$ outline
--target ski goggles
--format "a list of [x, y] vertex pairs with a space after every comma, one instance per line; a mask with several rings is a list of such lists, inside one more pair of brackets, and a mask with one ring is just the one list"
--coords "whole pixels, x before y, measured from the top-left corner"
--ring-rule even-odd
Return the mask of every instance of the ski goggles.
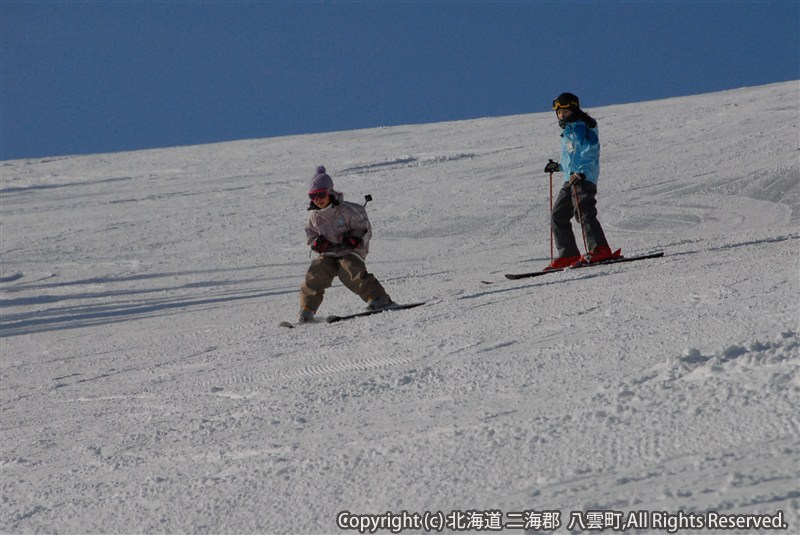
[[328, 190], [326, 189], [321, 189], [319, 190], [309, 191], [308, 195], [311, 200], [320, 200], [326, 198], [329, 194]]
[[553, 102], [553, 110], [579, 108], [579, 103], [572, 101], [567, 101], [555, 99]]

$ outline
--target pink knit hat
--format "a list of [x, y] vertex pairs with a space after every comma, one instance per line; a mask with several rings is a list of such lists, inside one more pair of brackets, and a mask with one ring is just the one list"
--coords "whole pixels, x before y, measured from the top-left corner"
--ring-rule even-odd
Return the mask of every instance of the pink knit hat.
[[326, 172], [326, 168], [321, 165], [316, 168], [316, 173], [311, 182], [309, 193], [325, 190], [331, 191], [334, 187], [332, 179]]

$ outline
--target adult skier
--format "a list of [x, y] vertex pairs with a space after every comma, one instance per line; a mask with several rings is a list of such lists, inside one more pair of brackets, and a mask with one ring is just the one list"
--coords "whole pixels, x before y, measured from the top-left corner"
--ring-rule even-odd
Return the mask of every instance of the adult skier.
[[394, 304], [378, 280], [366, 269], [365, 261], [371, 236], [371, 227], [365, 208], [355, 203], [345, 202], [343, 194], [334, 190], [334, 185], [324, 166], [318, 166], [308, 193], [310, 200], [308, 221], [305, 228], [308, 243], [313, 251], [319, 254], [309, 265], [300, 293], [301, 308], [298, 323], [306, 323], [314, 320], [315, 314], [322, 302], [325, 290], [329, 288], [337, 276], [344, 285], [363, 299], [371, 310], [388, 307]]
[[[596, 197], [599, 174], [599, 162], [600, 146], [598, 134], [597, 121], [581, 110], [578, 97], [571, 93], [562, 93], [553, 102], [559, 125], [563, 130], [561, 137], [561, 163], [551, 160], [545, 167], [545, 173], [563, 172], [565, 180], [552, 207], [551, 224], [553, 236], [558, 254], [544, 270], [568, 267], [581, 262], [588, 263], [603, 261], [613, 257], [601, 225], [597, 218]], [[570, 222], [574, 215], [582, 226], [587, 253], [581, 257]]]

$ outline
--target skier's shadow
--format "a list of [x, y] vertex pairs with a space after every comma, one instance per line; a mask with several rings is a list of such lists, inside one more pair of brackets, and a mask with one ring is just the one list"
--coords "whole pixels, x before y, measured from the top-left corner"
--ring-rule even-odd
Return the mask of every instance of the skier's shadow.
[[[170, 286], [129, 287], [143, 280], [194, 278], [196, 272], [175, 273], [143, 274], [126, 277], [107, 277], [41, 285], [22, 286], [15, 288], [14, 292], [26, 295], [0, 301], [3, 313], [0, 319], [0, 338], [5, 337], [111, 324], [132, 320], [172, 315], [193, 310], [214, 308], [237, 302], [262, 299], [296, 293], [296, 284], [265, 290], [270, 284], [266, 281], [284, 277], [253, 278], [194, 281]], [[123, 285], [118, 289], [68, 292], [88, 285]], [[30, 296], [31, 289], [35, 292], [48, 292]]]

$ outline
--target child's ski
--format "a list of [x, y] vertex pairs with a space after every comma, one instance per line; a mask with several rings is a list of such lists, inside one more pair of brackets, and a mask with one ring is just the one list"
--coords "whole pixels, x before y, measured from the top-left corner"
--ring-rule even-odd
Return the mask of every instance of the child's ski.
[[401, 304], [397, 304], [387, 307], [375, 310], [370, 310], [358, 313], [343, 316], [331, 315], [326, 318], [326, 322], [333, 323], [371, 315], [391, 311], [403, 310], [417, 307], [425, 304], [427, 302], [415, 302], [417, 303]]
[[621, 256], [616, 258], [594, 263], [587, 263], [579, 264], [566, 268], [562, 268], [524, 273], [505, 274], [505, 278], [513, 280], [535, 277], [573, 269], [580, 269], [588, 267], [635, 261], [650, 259], [659, 258], [664, 256], [664, 251], [660, 251], [655, 253], [628, 257]]
[[280, 327], [291, 328], [300, 327], [306, 325], [310, 325], [318, 323], [320, 323], [320, 320], [316, 319], [312, 321], [303, 323], [296, 322], [292, 322], [284, 321], [280, 323], [279, 324]]

